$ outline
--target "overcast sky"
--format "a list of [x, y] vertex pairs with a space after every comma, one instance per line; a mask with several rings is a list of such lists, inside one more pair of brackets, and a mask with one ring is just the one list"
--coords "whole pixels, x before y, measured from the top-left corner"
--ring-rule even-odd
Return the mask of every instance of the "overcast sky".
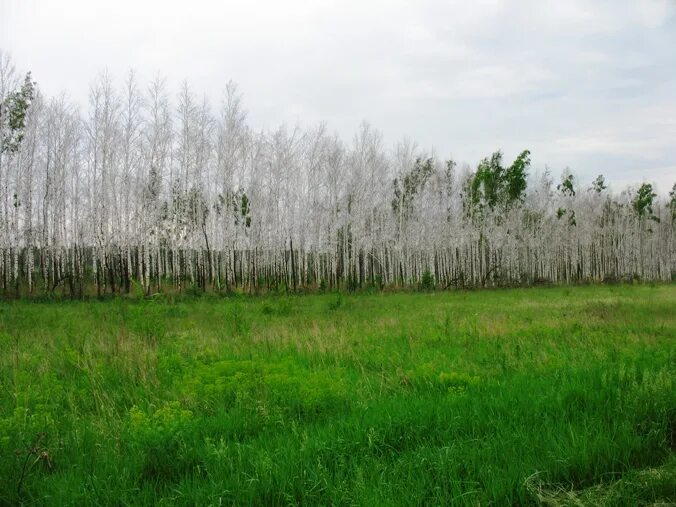
[[0, 0], [0, 48], [9, 51], [19, 69], [32, 71], [42, 90], [49, 95], [65, 91], [72, 99], [86, 104], [89, 82], [105, 68], [121, 79], [131, 66], [144, 78], [161, 71], [175, 88], [186, 78], [195, 92], [206, 94], [217, 105], [229, 78], [239, 84], [252, 127], [272, 128], [283, 122], [307, 126], [323, 121], [349, 141], [363, 119], [382, 131], [389, 146], [407, 136], [444, 157], [472, 163], [500, 148], [510, 160], [525, 147], [532, 151], [535, 168], [549, 167], [557, 177], [567, 165], [584, 183], [603, 172], [617, 190], [630, 183], [653, 182], [664, 195], [676, 180], [676, 0], [543, 1], [402, 1], [392, 0], [290, 1]]

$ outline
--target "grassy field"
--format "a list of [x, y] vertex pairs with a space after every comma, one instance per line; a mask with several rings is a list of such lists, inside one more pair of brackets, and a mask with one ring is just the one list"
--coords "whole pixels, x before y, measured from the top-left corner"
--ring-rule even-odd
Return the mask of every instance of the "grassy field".
[[676, 284], [652, 286], [605, 286], [417, 294], [323, 295], [62, 302], [0, 302], [0, 504], [105, 505], [135, 504], [226, 505], [237, 504], [442, 505], [637, 505], [676, 501]]

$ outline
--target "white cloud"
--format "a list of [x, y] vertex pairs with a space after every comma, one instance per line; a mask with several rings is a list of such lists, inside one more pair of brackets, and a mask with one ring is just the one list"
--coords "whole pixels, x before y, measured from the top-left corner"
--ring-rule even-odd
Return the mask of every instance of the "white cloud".
[[599, 121], [597, 126], [578, 132], [573, 135], [557, 139], [555, 143], [559, 150], [565, 153], [599, 153], [613, 155], [628, 155], [653, 160], [660, 158], [674, 147], [676, 142], [676, 101], [655, 106], [643, 107], [623, 112], [613, 117], [613, 123], [609, 124]]
[[517, 0], [448, 1], [360, 0], [254, 1], [164, 0], [0, 0], [0, 48], [10, 50], [19, 68], [31, 69], [44, 91], [53, 95], [63, 90], [80, 103], [86, 103], [89, 83], [104, 68], [120, 77], [132, 66], [146, 79], [160, 69], [175, 89], [187, 77], [196, 93], [206, 93], [215, 105], [227, 80], [238, 81], [255, 127], [273, 127], [281, 121], [309, 123], [325, 120], [348, 140], [362, 119], [369, 119], [392, 143], [406, 135], [444, 155], [451, 152], [473, 163], [495, 149], [504, 148], [507, 158], [529, 147], [538, 163], [549, 163], [555, 171], [569, 165], [585, 176], [604, 171], [608, 179], [628, 177], [639, 168], [654, 168], [665, 181], [676, 162], [674, 130], [676, 75], [676, 4], [671, 0]]

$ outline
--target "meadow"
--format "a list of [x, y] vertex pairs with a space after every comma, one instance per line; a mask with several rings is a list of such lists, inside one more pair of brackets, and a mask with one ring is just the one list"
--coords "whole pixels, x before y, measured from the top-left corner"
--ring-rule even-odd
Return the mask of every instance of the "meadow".
[[639, 284], [444, 292], [243, 296], [166, 296], [80, 301], [0, 301], [0, 505], [523, 505], [651, 505], [676, 501], [676, 284]]

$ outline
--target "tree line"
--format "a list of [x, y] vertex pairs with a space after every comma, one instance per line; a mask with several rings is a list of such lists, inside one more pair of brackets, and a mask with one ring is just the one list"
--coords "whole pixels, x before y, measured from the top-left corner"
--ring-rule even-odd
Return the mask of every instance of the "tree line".
[[676, 184], [667, 199], [658, 197], [650, 183], [617, 193], [610, 192], [602, 174], [589, 185], [582, 185], [568, 169], [557, 182], [548, 171], [532, 173], [528, 149], [510, 163], [499, 150], [472, 167], [441, 159], [407, 140], [387, 149], [379, 132], [364, 122], [349, 143], [321, 125], [304, 130], [283, 125], [272, 131], [256, 131], [248, 125], [238, 87], [230, 82], [218, 107], [195, 95], [186, 82], [173, 102], [161, 76], [144, 86], [131, 71], [119, 86], [105, 73], [91, 82], [88, 107], [83, 111], [63, 97], [44, 97], [30, 75], [19, 75], [7, 54], [0, 53], [0, 292], [8, 296], [57, 292], [75, 297], [107, 293], [181, 291], [340, 289], [393, 286], [480, 287], [619, 280], [673, 280], [676, 272]]

